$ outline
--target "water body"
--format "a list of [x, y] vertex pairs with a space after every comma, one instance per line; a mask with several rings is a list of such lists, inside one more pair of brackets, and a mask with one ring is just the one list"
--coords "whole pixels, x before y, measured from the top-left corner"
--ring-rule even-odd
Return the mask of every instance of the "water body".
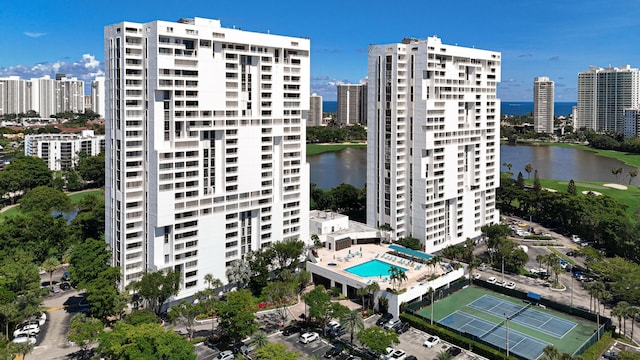
[[[533, 112], [533, 102], [501, 102], [501, 114], [506, 115], [525, 115]], [[554, 102], [554, 112], [555, 116], [566, 116], [572, 114], [572, 107], [578, 104], [575, 102]], [[337, 112], [337, 101], [323, 101], [323, 112]]]
[[[502, 164], [511, 162], [514, 177], [521, 171], [526, 179], [528, 175], [524, 169], [526, 163], [531, 163], [538, 172], [540, 178], [551, 178], [560, 180], [618, 182], [627, 184], [629, 179], [628, 173], [635, 168], [626, 165], [615, 159], [598, 156], [591, 152], [579, 149], [550, 146], [537, 146], [519, 145], [515, 146], [501, 145], [501, 153], [500, 168], [503, 172], [507, 170]], [[310, 174], [311, 182], [317, 184], [318, 188], [327, 189], [336, 187], [342, 183], [347, 183], [359, 188], [363, 188], [366, 183], [366, 148], [348, 148], [340, 151], [324, 153], [307, 157], [310, 167]], [[611, 172], [613, 167], [623, 167], [623, 172], [618, 180]], [[632, 180], [631, 185], [640, 185], [640, 176]], [[533, 171], [530, 176], [534, 176]]]
[[307, 156], [307, 161], [310, 165], [310, 175], [311, 183], [315, 183], [320, 189], [330, 189], [338, 186], [343, 183], [350, 184], [358, 188], [363, 188], [366, 183], [366, 148], [347, 148], [342, 150], [333, 152], [328, 152], [315, 155]]

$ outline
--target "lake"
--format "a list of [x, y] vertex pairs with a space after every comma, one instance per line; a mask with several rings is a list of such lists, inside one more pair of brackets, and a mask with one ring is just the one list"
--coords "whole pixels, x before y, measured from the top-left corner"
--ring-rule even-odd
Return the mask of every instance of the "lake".
[[[524, 168], [527, 163], [531, 163], [538, 172], [540, 178], [547, 178], [563, 180], [617, 182], [627, 184], [629, 179], [628, 173], [635, 168], [626, 165], [615, 159], [598, 156], [592, 152], [578, 149], [552, 146], [506, 145], [501, 145], [500, 171], [508, 170], [501, 164], [512, 163], [511, 171], [517, 176], [518, 172], [522, 172], [524, 177], [528, 176]], [[328, 189], [336, 187], [342, 183], [347, 183], [359, 188], [365, 187], [366, 181], [366, 148], [348, 148], [340, 151], [324, 153], [306, 157], [310, 167], [310, 181], [323, 189]], [[623, 171], [618, 181], [611, 171], [615, 167], [622, 167]], [[640, 182], [639, 175], [630, 184], [638, 186]]]

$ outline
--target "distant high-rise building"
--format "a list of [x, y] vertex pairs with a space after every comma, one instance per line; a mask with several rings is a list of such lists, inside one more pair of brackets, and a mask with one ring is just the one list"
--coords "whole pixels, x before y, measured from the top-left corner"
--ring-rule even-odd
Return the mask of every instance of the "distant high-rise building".
[[632, 137], [636, 137], [640, 136], [640, 109], [637, 108], [624, 109], [624, 129], [623, 134], [624, 138]]
[[337, 120], [340, 124], [347, 125], [352, 125], [359, 124], [366, 125], [367, 121], [367, 84], [338, 84], [337, 89]]
[[105, 77], [97, 77], [92, 81], [91, 88], [91, 97], [92, 111], [99, 114], [103, 117], [105, 116]]
[[322, 125], [323, 105], [323, 97], [318, 95], [314, 93], [310, 97], [310, 107], [309, 112], [307, 118], [307, 126], [318, 126]]
[[309, 39], [251, 32], [222, 27], [219, 20], [192, 18], [176, 22], [156, 21], [145, 23], [122, 22], [105, 27], [105, 50], [106, 212], [105, 237], [113, 253], [113, 265], [121, 268], [121, 289], [147, 272], [174, 270], [180, 273], [180, 292], [177, 299], [192, 295], [208, 286], [205, 280], [207, 273], [227, 283], [226, 271], [250, 252], [259, 250], [276, 242], [294, 239], [309, 241], [309, 168], [305, 158], [306, 126], [302, 113], [309, 110], [310, 76], [310, 43]]
[[578, 74], [578, 96], [576, 129], [584, 128], [600, 132], [605, 131], [622, 133], [624, 128], [624, 109], [637, 107], [640, 102], [640, 73], [637, 68], [631, 68], [629, 64], [623, 67], [614, 67], [602, 68], [591, 66], [588, 70]]
[[367, 225], [377, 227], [388, 224], [397, 238], [410, 236], [419, 239], [425, 246], [427, 252], [433, 252], [466, 240], [481, 238], [481, 226], [499, 222], [499, 213], [496, 209], [496, 190], [499, 186], [500, 146], [499, 142], [500, 102], [496, 95], [496, 88], [501, 76], [501, 56], [500, 52], [446, 45], [437, 37], [430, 37], [424, 40], [405, 39], [402, 43], [370, 46], [368, 53], [368, 97], [367, 180]]
[[28, 83], [16, 76], [12, 76], [5, 78], [0, 78], [0, 115], [26, 113], [30, 108], [30, 87]]
[[56, 114], [69, 111], [76, 113], [80, 113], [84, 112], [85, 101], [84, 96], [84, 82], [75, 78], [67, 78], [61, 75], [59, 80], [54, 80], [47, 76], [40, 78], [33, 78], [29, 80], [22, 80], [18, 77], [0, 78], [0, 115], [11, 114], [26, 113], [31, 110], [35, 111], [42, 117], [49, 117]]
[[35, 156], [43, 160], [52, 171], [68, 170], [78, 165], [79, 155], [82, 151], [88, 156], [96, 156], [105, 148], [105, 135], [95, 135], [94, 130], [84, 130], [79, 134], [30, 134], [25, 136], [24, 145], [24, 154], [27, 156]]
[[534, 106], [533, 110], [534, 128], [536, 132], [542, 132], [552, 134], [554, 127], [554, 82], [547, 77], [536, 77], [534, 80]]

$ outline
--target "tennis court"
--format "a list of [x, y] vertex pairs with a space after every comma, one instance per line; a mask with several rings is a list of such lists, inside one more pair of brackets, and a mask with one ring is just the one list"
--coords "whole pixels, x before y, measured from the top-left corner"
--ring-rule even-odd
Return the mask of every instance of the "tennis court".
[[562, 353], [574, 354], [588, 341], [592, 338], [597, 327], [596, 323], [573, 315], [529, 304], [519, 299], [484, 288], [476, 286], [469, 286], [443, 297], [439, 297], [436, 291], [436, 303], [418, 309], [415, 313], [429, 320], [433, 313], [433, 320], [443, 326], [466, 336], [491, 345], [505, 352], [508, 325], [509, 352], [523, 359], [537, 359], [546, 345], [552, 345]]
[[499, 323], [492, 323], [460, 311], [456, 311], [439, 321], [439, 323], [461, 332], [465, 332], [477, 337], [500, 348], [507, 348], [507, 337], [508, 339], [508, 351], [524, 358], [535, 359], [541, 355], [547, 343], [541, 341], [537, 339], [524, 334], [516, 330], [508, 329], [504, 321]]
[[561, 339], [575, 327], [577, 323], [557, 317], [553, 315], [541, 312], [531, 307], [531, 303], [522, 305], [508, 301], [503, 300], [491, 295], [487, 294], [468, 304], [467, 306], [501, 317], [507, 317], [510, 321], [518, 323], [555, 337]]

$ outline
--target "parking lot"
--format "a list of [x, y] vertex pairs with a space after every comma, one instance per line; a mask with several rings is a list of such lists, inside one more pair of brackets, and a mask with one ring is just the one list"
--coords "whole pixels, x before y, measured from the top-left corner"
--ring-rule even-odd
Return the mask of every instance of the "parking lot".
[[[442, 341], [431, 348], [426, 348], [423, 344], [428, 335], [417, 329], [412, 328], [404, 333], [399, 335], [400, 344], [394, 346], [395, 349], [401, 349], [405, 351], [407, 355], [414, 355], [418, 360], [427, 359], [434, 359], [440, 351], [447, 350], [451, 345]], [[300, 353], [302, 359], [309, 359], [315, 357], [322, 358], [326, 351], [333, 347], [329, 339], [321, 338], [308, 344], [303, 344], [298, 341], [300, 334], [295, 334], [288, 336], [284, 336], [280, 331], [270, 336], [270, 342], [278, 342], [283, 344], [291, 351], [296, 351]], [[482, 357], [468, 352], [463, 349], [462, 353], [454, 358], [459, 360], [472, 359], [482, 359]], [[365, 319], [365, 327], [377, 326], [374, 324], [380, 316], [376, 315]], [[348, 333], [338, 338], [347, 344], [351, 338]], [[354, 345], [361, 347], [356, 338], [354, 340]]]

